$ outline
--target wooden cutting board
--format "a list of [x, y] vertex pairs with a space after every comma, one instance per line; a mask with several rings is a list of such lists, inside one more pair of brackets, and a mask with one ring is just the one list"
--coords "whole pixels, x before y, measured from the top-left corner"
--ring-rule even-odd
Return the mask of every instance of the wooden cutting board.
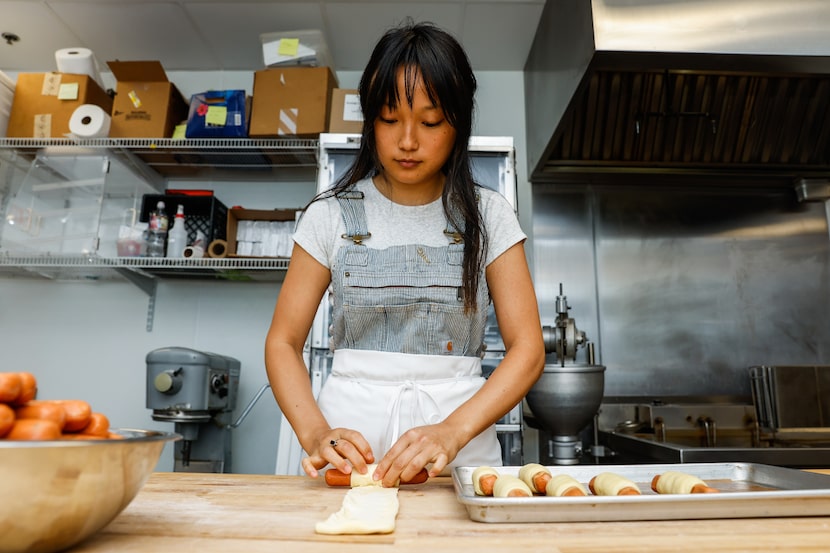
[[830, 517], [817, 517], [684, 521], [483, 524], [471, 521], [462, 505], [458, 503], [450, 478], [437, 478], [423, 485], [403, 486], [399, 492], [400, 510], [395, 533], [381, 536], [322, 536], [314, 533], [314, 524], [340, 508], [346, 488], [329, 488], [320, 480], [298, 477], [258, 475], [219, 475], [184, 473], [154, 473], [134, 501], [109, 526], [72, 552], [103, 552], [156, 553], [160, 551], [199, 551], [203, 553], [303, 551], [348, 553], [382, 551], [408, 552], [439, 551], [514, 551], [519, 550], [572, 553], [608, 551], [631, 553], [649, 550], [738, 552], [743, 551], [827, 551]]

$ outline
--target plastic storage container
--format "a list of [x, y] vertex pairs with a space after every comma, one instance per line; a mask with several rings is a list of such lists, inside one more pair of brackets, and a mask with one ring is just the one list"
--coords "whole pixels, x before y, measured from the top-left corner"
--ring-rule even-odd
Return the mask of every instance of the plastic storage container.
[[218, 239], [224, 240], [226, 236], [226, 231], [228, 208], [214, 196], [194, 196], [183, 194], [169, 194], [165, 195], [157, 194], [148, 194], [143, 197], [142, 202], [140, 221], [148, 222], [151, 211], [158, 201], [163, 201], [168, 205], [182, 205], [187, 219], [188, 243], [196, 242], [198, 230], [204, 234], [206, 244]]
[[262, 44], [264, 64], [268, 67], [295, 66], [333, 67], [333, 62], [325, 40], [320, 30], [299, 30], [293, 31], [264, 33], [259, 36]]

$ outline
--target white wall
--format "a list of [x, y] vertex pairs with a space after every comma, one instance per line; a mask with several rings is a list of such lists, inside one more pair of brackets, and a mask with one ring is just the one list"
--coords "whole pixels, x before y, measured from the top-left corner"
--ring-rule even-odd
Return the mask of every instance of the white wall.
[[[29, 370], [39, 378], [41, 398], [80, 398], [89, 401], [95, 409], [108, 415], [114, 426], [173, 431], [172, 424], [153, 421], [145, 403], [145, 357], [148, 352], [163, 346], [181, 346], [223, 354], [241, 360], [241, 376], [236, 418], [266, 380], [263, 361], [263, 344], [280, 283], [245, 283], [192, 280], [162, 280], [158, 282], [153, 332], [145, 332], [148, 298], [140, 289], [125, 281], [114, 280], [58, 282], [35, 279], [0, 277], [0, 370]], [[479, 74], [478, 118], [475, 135], [514, 136], [517, 152], [520, 216], [524, 230], [530, 234], [530, 190], [526, 180], [523, 77], [521, 72], [491, 72]], [[274, 473], [280, 414], [272, 395], [266, 393], [240, 427], [233, 431], [233, 472], [255, 474]], [[265, 209], [302, 206], [313, 194], [315, 183], [311, 180], [297, 183], [175, 182], [175, 186], [212, 187], [223, 204]], [[169, 76], [186, 96], [207, 89], [252, 88], [252, 74], [244, 72], [205, 73], [171, 72]], [[338, 74], [341, 88], [355, 87], [360, 74], [354, 72]], [[172, 448], [166, 447], [157, 470], [172, 471]]]

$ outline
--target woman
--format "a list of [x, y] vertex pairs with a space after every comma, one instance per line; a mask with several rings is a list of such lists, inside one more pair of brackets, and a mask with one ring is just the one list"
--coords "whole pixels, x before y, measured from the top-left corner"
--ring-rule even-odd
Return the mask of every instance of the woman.
[[[543, 370], [545, 354], [536, 299], [523, 248], [525, 237], [508, 202], [500, 194], [473, 183], [467, 146], [471, 134], [476, 81], [463, 48], [449, 34], [429, 24], [411, 24], [387, 32], [377, 44], [358, 85], [364, 120], [360, 150], [352, 167], [332, 189], [311, 201], [295, 232], [295, 245], [266, 341], [266, 367], [275, 397], [308, 455], [301, 463], [305, 472], [314, 478], [324, 466], [366, 474], [368, 464], [377, 463], [373, 477], [387, 487], [412, 478], [426, 466], [433, 477], [456, 465], [502, 465], [494, 423], [521, 401]], [[301, 351], [323, 294], [330, 287], [333, 301], [331, 339], [334, 351], [332, 371], [315, 403]], [[484, 327], [491, 300], [507, 353], [488, 380], [481, 377]]]

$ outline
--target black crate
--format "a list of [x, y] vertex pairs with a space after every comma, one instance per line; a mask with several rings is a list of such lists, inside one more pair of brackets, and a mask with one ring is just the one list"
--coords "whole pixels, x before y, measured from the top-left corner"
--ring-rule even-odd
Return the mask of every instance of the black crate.
[[181, 195], [161, 195], [145, 194], [142, 199], [142, 207], [139, 221], [149, 222], [149, 214], [156, 208], [158, 201], [164, 201], [171, 228], [173, 224], [178, 205], [183, 205], [188, 233], [188, 244], [192, 244], [196, 240], [197, 230], [202, 232], [206, 235], [205, 251], [212, 241], [217, 239], [226, 240], [226, 233], [228, 208], [220, 201], [213, 196]]

